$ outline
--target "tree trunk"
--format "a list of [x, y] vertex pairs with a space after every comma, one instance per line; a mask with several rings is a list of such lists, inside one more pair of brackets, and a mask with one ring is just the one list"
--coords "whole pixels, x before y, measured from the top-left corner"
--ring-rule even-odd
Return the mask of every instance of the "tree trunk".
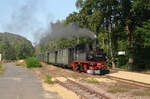
[[103, 41], [105, 40], [103, 36], [102, 41], [102, 48], [104, 49], [105, 42]]
[[130, 30], [129, 31], [129, 26], [127, 24], [125, 28], [128, 34], [128, 39], [129, 53], [129, 60], [128, 61], [129, 65], [128, 69], [131, 70], [133, 70], [133, 64], [134, 60], [133, 59], [133, 55], [132, 42], [132, 34]]
[[112, 27], [111, 20], [108, 27], [109, 32], [108, 30], [109, 41], [109, 45], [110, 51], [112, 62], [112, 68], [115, 68], [115, 64], [114, 59], [115, 61], [112, 48], [112, 39], [111, 38], [112, 34], [111, 36], [112, 32]]

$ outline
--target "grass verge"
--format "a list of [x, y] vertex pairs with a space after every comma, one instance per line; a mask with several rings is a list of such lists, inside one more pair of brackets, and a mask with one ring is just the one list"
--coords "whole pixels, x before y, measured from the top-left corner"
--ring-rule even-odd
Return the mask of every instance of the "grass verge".
[[45, 81], [43, 82], [50, 84], [54, 84], [55, 82], [56, 81], [52, 81], [52, 76], [48, 74], [45, 76]]
[[2, 63], [0, 63], [0, 75], [2, 75], [5, 70], [5, 69], [2, 65]]
[[89, 83], [96, 84], [100, 84], [100, 82], [93, 77], [89, 80]]
[[133, 89], [135, 89], [135, 87], [133, 86], [128, 85], [124, 84], [122, 84], [114, 83], [114, 86], [110, 87], [110, 90], [109, 88], [108, 92], [116, 94], [114, 93], [124, 93], [129, 91]]
[[142, 92], [140, 91], [136, 91], [132, 93], [133, 95], [138, 96], [150, 96], [150, 92], [148, 91]]
[[26, 67], [26, 63], [23, 61], [18, 61], [14, 63], [17, 65], [15, 66], [19, 66]]

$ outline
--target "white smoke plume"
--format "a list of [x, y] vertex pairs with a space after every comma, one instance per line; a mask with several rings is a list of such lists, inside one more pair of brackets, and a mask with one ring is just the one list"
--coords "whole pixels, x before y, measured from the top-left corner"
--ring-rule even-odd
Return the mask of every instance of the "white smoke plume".
[[76, 37], [80, 36], [84, 37], [88, 37], [92, 39], [94, 39], [98, 37], [92, 32], [88, 29], [86, 28], [80, 28], [78, 23], [73, 23], [66, 25], [63, 24], [63, 22], [56, 22], [58, 23], [53, 23], [49, 24], [47, 31], [46, 30], [44, 35], [43, 33], [43, 37], [48, 39], [48, 38], [52, 40], [52, 39], [59, 38], [65, 38]]

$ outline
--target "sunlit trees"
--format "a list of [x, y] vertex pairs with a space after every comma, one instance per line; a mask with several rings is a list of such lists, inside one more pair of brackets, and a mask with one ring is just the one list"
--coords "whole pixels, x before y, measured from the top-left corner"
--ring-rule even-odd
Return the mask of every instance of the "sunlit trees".
[[33, 55], [34, 53], [34, 49], [31, 43], [32, 42], [30, 42], [24, 38], [20, 36], [8, 33], [0, 33], [0, 37], [4, 38], [2, 40], [1, 38], [0, 45], [0, 53], [2, 54], [2, 58], [5, 60], [12, 60], [21, 59], [25, 59], [25, 58]]
[[[120, 50], [125, 50], [127, 55], [125, 55], [126, 59], [128, 56], [129, 60], [128, 62], [129, 68], [130, 69], [134, 68], [133, 67], [134, 59], [135, 56], [134, 51], [137, 45], [134, 43], [136, 42], [134, 38], [138, 38], [135, 35], [135, 30], [137, 34], [137, 30], [136, 27], [140, 27], [144, 21], [145, 23], [149, 18], [150, 20], [150, 1], [148, 0], [77, 0], [76, 5], [79, 10], [79, 12], [73, 12], [75, 13], [69, 15], [66, 19], [66, 23], [77, 22], [79, 22], [80, 26], [80, 27], [84, 27], [88, 28], [96, 34], [97, 34], [100, 40], [102, 47], [104, 47], [107, 53], [107, 55], [111, 57], [112, 64], [113, 68], [115, 66], [115, 62], [118, 58], [117, 53]], [[142, 36], [142, 33], [138, 35]], [[143, 42], [147, 42], [145, 39]]]

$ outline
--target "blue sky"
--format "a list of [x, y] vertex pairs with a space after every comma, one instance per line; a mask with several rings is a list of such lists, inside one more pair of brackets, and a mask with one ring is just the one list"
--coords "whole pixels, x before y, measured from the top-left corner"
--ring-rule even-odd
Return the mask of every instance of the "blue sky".
[[[74, 11], [76, 11], [75, 5], [75, 1], [77, 0], [1, 0], [0, 3], [0, 32], [7, 32], [16, 33], [25, 37], [33, 42], [34, 40], [34, 38], [35, 32], [46, 27], [49, 22], [54, 22], [58, 20], [63, 20], [67, 16]], [[38, 34], [39, 33], [35, 34], [38, 35]]]

